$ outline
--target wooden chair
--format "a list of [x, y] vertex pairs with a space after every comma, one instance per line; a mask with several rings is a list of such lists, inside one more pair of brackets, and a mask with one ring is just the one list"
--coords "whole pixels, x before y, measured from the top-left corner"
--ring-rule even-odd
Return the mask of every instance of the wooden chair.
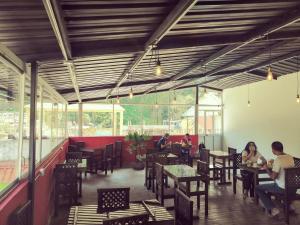
[[104, 151], [103, 158], [103, 163], [104, 167], [105, 175], [107, 175], [107, 171], [110, 167], [111, 173], [113, 173], [114, 165], [115, 164], [114, 161], [113, 148], [113, 144], [108, 144], [110, 145], [106, 145], [106, 147]]
[[[206, 162], [209, 166], [209, 171], [211, 172], [212, 170], [213, 174], [213, 175], [214, 176], [209, 178], [212, 180], [216, 180], [220, 179], [220, 175], [222, 170], [222, 166], [217, 164], [215, 165], [211, 164], [210, 162], [210, 158], [209, 151], [211, 150], [206, 149], [202, 149], [202, 151], [200, 153], [200, 161], [202, 161]], [[209, 175], [210, 176], [210, 172]]]
[[78, 148], [80, 150], [84, 148], [85, 148], [85, 142], [81, 141], [78, 141], [74, 143]]
[[[210, 179], [209, 176], [209, 170], [208, 163], [198, 160], [197, 163], [197, 172], [200, 176], [200, 181], [193, 182], [187, 183], [180, 183], [179, 186], [180, 191], [182, 191], [187, 197], [191, 198], [192, 196], [196, 196], [197, 198], [197, 208], [200, 209], [200, 196], [203, 195], [205, 196], [205, 216], [209, 215], [208, 214], [208, 188]], [[203, 189], [202, 184], [204, 184], [204, 188]]]
[[57, 215], [57, 211], [59, 203], [60, 198], [64, 198], [68, 199], [69, 203], [69, 205], [78, 204], [77, 197], [78, 196], [77, 191], [77, 163], [69, 163], [65, 164], [57, 164], [54, 171], [55, 179], [55, 215]]
[[9, 225], [31, 225], [31, 201], [27, 201], [25, 204], [17, 208], [9, 217]]
[[[300, 194], [296, 193], [296, 191], [300, 189], [300, 167], [294, 167], [285, 169], [285, 185], [284, 194], [275, 194], [276, 198], [280, 200], [283, 204], [285, 220], [286, 223], [289, 224], [289, 220], [290, 206], [291, 202], [296, 200], [300, 200]], [[273, 195], [272, 194], [271, 191], [269, 194]]]
[[180, 190], [176, 189], [175, 196], [175, 225], [193, 225], [193, 202], [185, 195]]
[[[82, 162], [82, 153], [80, 152], [67, 152], [66, 157], [66, 162], [69, 163], [75, 163], [77, 164]], [[77, 173], [78, 187], [79, 185], [78, 189], [79, 197], [83, 196], [82, 195], [82, 171], [78, 171]]]
[[294, 157], [294, 163], [295, 167], [300, 167], [300, 158], [298, 158]]
[[155, 154], [157, 153], [146, 153], [145, 168], [145, 186], [146, 186], [148, 190], [152, 187], [154, 189], [153, 185], [154, 177], [154, 172]]
[[104, 188], [100, 189], [97, 189], [98, 197], [98, 203], [97, 212], [100, 213], [107, 213], [119, 210], [128, 209], [129, 209], [129, 203], [130, 195], [129, 197], [130, 188]]
[[[241, 164], [242, 166], [242, 155], [241, 153], [237, 153], [233, 155], [233, 166], [232, 164], [233, 170], [233, 193], [236, 194], [236, 188], [237, 180], [243, 181], [242, 182], [244, 185], [244, 180], [242, 176], [239, 173], [238, 175], [238, 171], [240, 167]], [[244, 186], [242, 186], [242, 190], [244, 191]]]
[[79, 152], [80, 151], [77, 145], [68, 145], [68, 152]]
[[155, 163], [155, 174], [156, 172], [155, 179], [156, 182], [155, 187], [156, 199], [158, 199], [161, 204], [164, 205], [164, 200], [167, 199], [173, 199], [175, 195], [174, 192], [174, 188], [167, 188], [166, 185], [163, 172], [163, 165], [159, 164], [160, 163]]
[[232, 178], [231, 177], [231, 170], [233, 169], [232, 167], [233, 155], [237, 153], [237, 149], [229, 147], [228, 148], [228, 155], [229, 153], [228, 163], [227, 168], [228, 166], [228, 179]]
[[66, 155], [66, 162], [71, 163], [81, 163], [82, 161], [82, 153], [80, 152], [67, 152]]
[[171, 153], [178, 156], [179, 158], [181, 155], [181, 144], [179, 143], [172, 143], [171, 148]]
[[116, 141], [114, 147], [114, 152], [113, 157], [115, 165], [118, 163], [120, 168], [122, 167], [122, 156], [123, 146], [123, 142], [121, 141]]
[[147, 213], [142, 213], [144, 214], [140, 214], [129, 216], [125, 216], [120, 218], [116, 218], [104, 219], [103, 221], [103, 225], [147, 225], [149, 220], [149, 214]]

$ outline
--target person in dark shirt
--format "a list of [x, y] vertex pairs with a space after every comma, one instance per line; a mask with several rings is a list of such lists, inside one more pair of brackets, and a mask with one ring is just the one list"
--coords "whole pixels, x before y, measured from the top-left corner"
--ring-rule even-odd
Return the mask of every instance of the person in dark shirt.
[[169, 135], [167, 132], [163, 137], [161, 137], [157, 144], [157, 146], [159, 150], [160, 151], [164, 151], [167, 147], [169, 145], [168, 141]]

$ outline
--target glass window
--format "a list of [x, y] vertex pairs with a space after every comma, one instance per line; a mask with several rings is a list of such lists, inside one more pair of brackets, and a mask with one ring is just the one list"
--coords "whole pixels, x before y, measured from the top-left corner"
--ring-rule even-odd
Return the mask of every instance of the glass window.
[[22, 143], [20, 143], [22, 146], [22, 157], [21, 164], [22, 174], [24, 174], [28, 172], [29, 164], [29, 143], [30, 123], [30, 78], [26, 77], [25, 79], [24, 96], [24, 103], [23, 122], [23, 136]]
[[79, 128], [78, 124], [79, 120], [79, 105], [77, 104], [71, 104], [73, 105], [68, 105], [67, 123], [68, 136], [78, 136], [79, 132]]
[[113, 104], [83, 104], [82, 123], [82, 128], [83, 136], [112, 136], [113, 134], [113, 113], [115, 109]]
[[187, 133], [192, 134], [196, 133], [194, 132], [195, 114], [195, 106], [193, 105], [171, 105], [170, 108], [170, 134], [175, 135], [181, 135]]
[[20, 96], [19, 89], [20, 76], [10, 69], [1, 63], [0, 64], [0, 128], [0, 192], [4, 190], [7, 186], [17, 179], [18, 175], [17, 165], [18, 165], [19, 122], [20, 110]]

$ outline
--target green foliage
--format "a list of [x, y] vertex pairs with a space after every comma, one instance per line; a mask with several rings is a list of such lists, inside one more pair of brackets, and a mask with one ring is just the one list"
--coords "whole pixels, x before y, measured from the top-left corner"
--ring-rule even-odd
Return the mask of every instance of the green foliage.
[[141, 155], [141, 154], [145, 148], [146, 144], [145, 142], [151, 139], [151, 137], [147, 135], [143, 134], [139, 134], [138, 132], [133, 132], [135, 133], [130, 133], [126, 136], [125, 137], [125, 141], [129, 142], [128, 150], [131, 154], [135, 154], [136, 158], [138, 156], [136, 155]]

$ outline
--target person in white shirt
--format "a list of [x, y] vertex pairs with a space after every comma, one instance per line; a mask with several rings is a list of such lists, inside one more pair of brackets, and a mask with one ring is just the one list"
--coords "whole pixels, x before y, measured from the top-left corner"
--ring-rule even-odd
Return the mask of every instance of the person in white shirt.
[[[275, 205], [268, 194], [266, 193], [280, 194], [284, 194], [285, 184], [285, 173], [284, 169], [294, 167], [294, 161], [293, 157], [283, 152], [283, 146], [281, 142], [276, 141], [272, 143], [272, 153], [278, 157], [274, 160], [272, 171], [268, 168], [266, 164], [264, 166], [267, 171], [269, 175], [275, 182], [273, 183], [258, 185], [255, 190], [259, 198], [263, 204], [265, 208], [271, 214], [269, 215], [275, 216], [279, 214], [279, 209], [275, 207]], [[294, 193], [289, 193], [292, 194], [296, 194]]]
[[[251, 162], [252, 164], [257, 163], [259, 159], [263, 161], [265, 161], [265, 160], [261, 154], [257, 151], [257, 147], [255, 143], [255, 142], [250, 141], [252, 142], [248, 142], [246, 146], [244, 151], [242, 153], [242, 160], [245, 165], [247, 162]], [[244, 188], [243, 193], [243, 197], [245, 200], [248, 196], [249, 192], [250, 189], [250, 196], [253, 197], [254, 197], [254, 178], [253, 180], [254, 174], [250, 172], [245, 170], [241, 170], [241, 175], [243, 178], [243, 186]]]

